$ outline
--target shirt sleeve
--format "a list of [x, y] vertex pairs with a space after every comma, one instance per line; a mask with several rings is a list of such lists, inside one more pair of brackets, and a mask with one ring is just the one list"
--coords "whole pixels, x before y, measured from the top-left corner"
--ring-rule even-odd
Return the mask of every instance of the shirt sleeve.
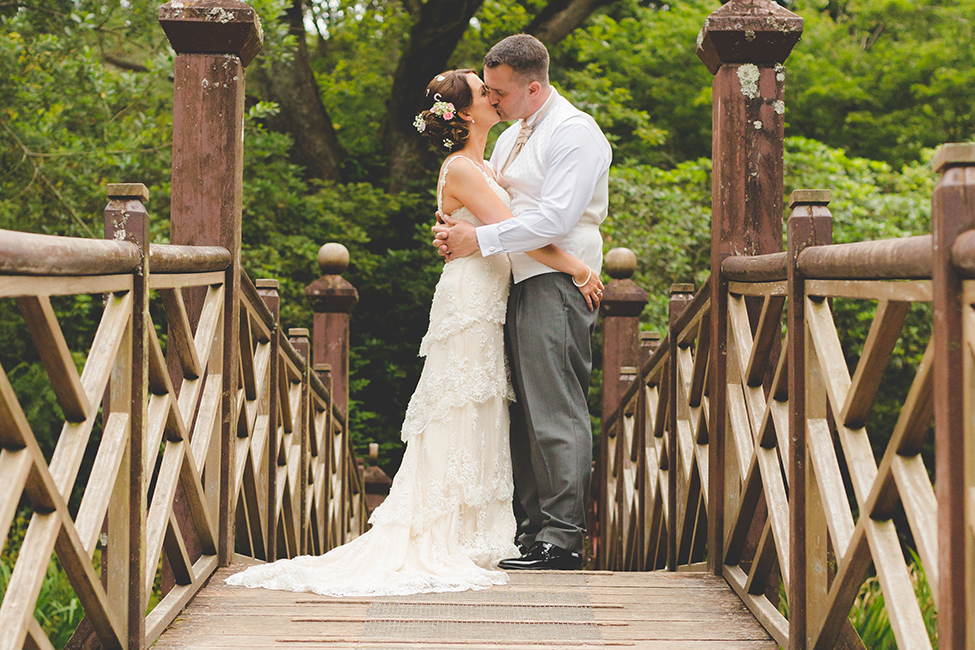
[[538, 206], [511, 219], [477, 228], [476, 233], [479, 247], [483, 256], [501, 253], [511, 253], [532, 251], [565, 237], [577, 223], [591, 200], [598, 180], [609, 167], [611, 160], [611, 152], [607, 143], [591, 126], [582, 120], [570, 119], [556, 129], [547, 153], [547, 168]]

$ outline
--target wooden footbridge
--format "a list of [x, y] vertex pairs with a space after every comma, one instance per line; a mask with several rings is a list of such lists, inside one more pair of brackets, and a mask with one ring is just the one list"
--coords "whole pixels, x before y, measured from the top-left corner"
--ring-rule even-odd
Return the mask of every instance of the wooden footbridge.
[[[165, 3], [159, 18], [176, 52], [170, 245], [150, 243], [146, 190], [139, 184], [109, 185], [104, 241], [0, 231], [0, 299], [15, 300], [65, 418], [55, 451], [46, 458], [24, 412], [32, 396], [16, 393], [6, 370], [0, 373], [0, 542], [5, 546], [18, 511], [30, 520], [0, 605], [0, 650], [53, 647], [33, 611], [52, 556], [62, 565], [86, 615], [68, 648], [536, 648], [612, 646], [695, 649], [864, 647], [848, 619], [863, 582], [877, 580], [898, 648], [972, 649], [975, 641], [975, 145], [945, 145], [933, 161], [940, 178], [932, 197], [932, 235], [832, 245], [829, 188], [793, 192], [783, 252], [783, 68], [803, 26], [800, 18], [768, 0], [733, 0], [713, 13], [701, 31], [697, 53], [715, 76], [711, 276], [702, 287], [674, 286], [668, 330], [659, 339], [641, 338], [637, 322], [647, 294], [632, 282], [627, 250], [610, 251], [604, 310], [603, 427], [593, 489], [591, 571], [513, 574], [508, 585], [482, 591], [364, 600], [230, 588], [222, 580], [244, 563], [323, 552], [363, 532], [367, 524], [362, 472], [353, 453], [347, 425], [348, 327], [357, 291], [339, 276], [349, 262], [339, 246], [322, 248], [323, 277], [306, 289], [316, 315], [312, 329], [281, 331], [276, 280], [251, 280], [240, 268], [244, 69], [261, 46], [261, 29], [252, 9], [234, 0]], [[926, 318], [932, 331], [892, 432], [880, 439], [864, 425], [904, 326]], [[102, 295], [105, 307], [80, 374], [62, 331], [60, 296]], [[862, 302], [876, 308], [862, 351], [845, 348], [832, 316], [835, 301]], [[902, 542], [909, 539], [938, 612], [929, 635]], [[90, 442], [98, 448], [86, 480], [78, 476]], [[933, 446], [933, 468], [920, 452]]]

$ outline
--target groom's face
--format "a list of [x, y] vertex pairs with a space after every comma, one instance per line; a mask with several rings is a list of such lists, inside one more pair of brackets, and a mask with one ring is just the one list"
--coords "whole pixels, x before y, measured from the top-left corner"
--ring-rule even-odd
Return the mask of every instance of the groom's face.
[[531, 105], [532, 89], [536, 82], [525, 83], [524, 78], [514, 73], [511, 67], [505, 64], [501, 64], [493, 68], [484, 67], [484, 81], [489, 90], [491, 103], [497, 111], [499, 116], [502, 120], [509, 121], [527, 118], [535, 112]]

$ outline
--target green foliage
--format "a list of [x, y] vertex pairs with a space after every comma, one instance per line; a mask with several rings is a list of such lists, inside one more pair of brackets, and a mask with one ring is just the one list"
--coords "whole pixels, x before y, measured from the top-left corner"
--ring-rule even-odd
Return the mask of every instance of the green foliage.
[[[56, 558], [52, 558], [49, 562], [33, 614], [55, 648], [63, 648], [83, 617], [84, 611], [65, 573]], [[3, 551], [0, 555], [0, 603], [5, 595], [29, 520], [29, 511], [21, 511], [14, 520]], [[95, 567], [98, 571], [100, 553], [96, 553]]]
[[637, 255], [637, 271], [632, 279], [651, 295], [643, 315], [643, 321], [666, 332], [669, 285], [679, 282], [691, 282], [698, 286], [708, 278], [710, 259], [710, 219], [711, 163], [707, 158], [683, 163], [671, 170], [642, 165], [614, 165], [610, 175], [610, 216], [602, 227], [606, 249], [628, 247]]
[[696, 37], [708, 14], [720, 6], [719, 2], [696, 0], [648, 6], [634, 0], [613, 3], [606, 13], [595, 16], [588, 25], [573, 32], [553, 49], [553, 82], [566, 89], [569, 98], [596, 118], [614, 144], [615, 165], [631, 160], [637, 163], [672, 166], [678, 162], [708, 156], [710, 148], [711, 75], [696, 56]]
[[[873, 650], [895, 650], [899, 647], [896, 642], [885, 605], [884, 595], [878, 577], [872, 575], [863, 583], [857, 596], [849, 618], [864, 644], [866, 648]], [[932, 647], [937, 650], [938, 646], [937, 627], [937, 612], [933, 595], [922, 564], [914, 551], [910, 550], [911, 561], [908, 567], [911, 581]]]
[[392, 79], [404, 44], [407, 39], [412, 20], [400, 3], [370, 3], [367, 9], [362, 2], [351, 0], [325, 3], [310, 3], [318, 36], [313, 64], [323, 101], [328, 109], [342, 146], [354, 154], [345, 162], [345, 170], [353, 180], [372, 181], [371, 176], [385, 165], [380, 138], [381, 125], [385, 117], [387, 97], [392, 86]]
[[171, 68], [171, 57], [154, 42], [144, 43], [138, 64], [147, 71], [139, 74], [103, 64], [105, 58], [117, 56], [115, 45], [143, 19], [149, 3], [135, 3], [123, 13], [118, 3], [82, 2], [73, 4], [75, 13], [17, 12], [0, 20], [0, 138], [0, 227], [58, 234], [97, 236], [102, 230], [100, 213], [105, 204], [105, 183], [137, 180], [151, 187], [160, 183], [168, 170], [171, 115], [166, 78]]
[[852, 155], [890, 162], [896, 168], [919, 158], [923, 148], [936, 147], [943, 143], [970, 140], [975, 136], [975, 104], [970, 91], [975, 83], [975, 1], [966, 0], [852, 0], [843, 3], [829, 0], [797, 0], [790, 8], [804, 17], [804, 35], [787, 62], [788, 72], [786, 95], [788, 130], [848, 150]]

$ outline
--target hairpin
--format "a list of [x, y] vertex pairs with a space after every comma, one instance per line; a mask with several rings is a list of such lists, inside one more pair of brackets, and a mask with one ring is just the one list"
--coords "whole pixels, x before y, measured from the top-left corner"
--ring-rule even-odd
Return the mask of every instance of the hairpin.
[[436, 81], [440, 82], [444, 81], [445, 77], [443, 75], [439, 75], [436, 77]]
[[433, 97], [435, 101], [441, 101], [442, 99], [440, 93], [435, 93]]

